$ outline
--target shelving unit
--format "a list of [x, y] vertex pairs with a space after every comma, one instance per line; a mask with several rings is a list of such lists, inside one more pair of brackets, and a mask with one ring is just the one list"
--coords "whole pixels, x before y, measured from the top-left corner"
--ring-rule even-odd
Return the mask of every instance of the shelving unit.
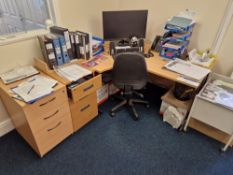
[[188, 48], [195, 24], [193, 21], [190, 25], [185, 28], [181, 28], [177, 27], [178, 28], [171, 28], [167, 23], [165, 26], [166, 33], [170, 32], [169, 33], [169, 36], [165, 38], [163, 43], [162, 48], [160, 52], [160, 56], [170, 59], [181, 58], [187, 49]]

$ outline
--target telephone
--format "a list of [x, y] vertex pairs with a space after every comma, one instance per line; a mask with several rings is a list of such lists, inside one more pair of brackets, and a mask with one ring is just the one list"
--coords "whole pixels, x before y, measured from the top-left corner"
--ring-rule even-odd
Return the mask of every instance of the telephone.
[[152, 44], [151, 49], [152, 50], [158, 52], [160, 52], [162, 47], [162, 43], [163, 45], [166, 39], [167, 38], [173, 35], [172, 34], [169, 30], [168, 32], [166, 32], [163, 36], [157, 35], [156, 36]]
[[154, 40], [151, 47], [151, 50], [158, 52], [160, 51], [159, 46], [160, 48], [160, 41], [161, 43], [162, 36], [157, 35]]
[[155, 55], [150, 51], [154, 51], [159, 52], [162, 45], [163, 44], [159, 44], [161, 43], [162, 36], [157, 35], [154, 40], [152, 44], [150, 50], [149, 48], [148, 53], [146, 53], [143, 55], [147, 58], [153, 57]]

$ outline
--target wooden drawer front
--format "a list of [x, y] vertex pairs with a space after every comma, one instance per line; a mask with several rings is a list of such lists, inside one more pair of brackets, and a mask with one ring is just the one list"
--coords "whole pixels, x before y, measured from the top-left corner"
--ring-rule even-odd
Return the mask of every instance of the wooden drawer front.
[[57, 91], [52, 93], [52, 94], [45, 97], [41, 99], [30, 105], [27, 105], [26, 109], [25, 107], [25, 112], [27, 116], [28, 119], [30, 120], [29, 118], [37, 116], [44, 116], [42, 117], [49, 115], [51, 110], [54, 109], [55, 109], [59, 106], [65, 103], [69, 103], [67, 102], [68, 100], [67, 93], [65, 87]]
[[67, 137], [73, 132], [72, 121], [70, 116], [65, 116], [63, 117], [62, 117], [55, 122], [51, 121], [48, 126], [42, 129], [34, 135], [41, 155], [43, 155], [49, 151], [50, 150]]
[[55, 123], [61, 119], [61, 118], [65, 116], [70, 117], [70, 111], [68, 103], [66, 103], [66, 104], [55, 107], [57, 108], [51, 109], [44, 115], [37, 115], [29, 117], [30, 118], [29, 123], [31, 128], [33, 132], [34, 133], [35, 133], [42, 129], [47, 127], [49, 124], [50, 123]]
[[227, 109], [219, 105], [211, 103], [198, 97], [196, 97], [194, 104], [189, 115], [198, 120], [216, 128], [226, 133], [231, 134], [233, 133], [233, 111]]
[[71, 106], [71, 114], [73, 122], [74, 131], [76, 131], [86, 124], [91, 120], [97, 116], [98, 115], [97, 98], [95, 91], [94, 93], [93, 93], [77, 102], [78, 103], [72, 103]]
[[73, 101], [76, 102], [77, 102], [84, 97], [94, 92], [102, 86], [102, 76], [100, 75], [97, 76], [83, 83], [78, 86], [77, 86], [71, 90], [72, 96]]

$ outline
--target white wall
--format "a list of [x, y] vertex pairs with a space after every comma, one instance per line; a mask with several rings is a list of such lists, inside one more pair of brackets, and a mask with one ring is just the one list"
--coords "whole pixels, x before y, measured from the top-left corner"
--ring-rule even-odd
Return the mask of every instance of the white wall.
[[178, 14], [180, 11], [184, 11], [186, 9], [196, 12], [196, 16], [197, 24], [195, 28], [194, 33], [191, 39], [190, 49], [191, 48], [195, 47], [199, 49], [203, 49], [210, 48], [217, 32], [218, 31], [218, 27], [222, 18], [227, 4], [227, 0], [204, 0], [206, 1], [200, 0], [148, 0], [144, 1], [140, 0], [121, 0], [120, 7], [122, 9], [149, 9], [149, 14], [147, 30], [147, 37], [152, 40], [158, 34], [163, 34], [164, 32], [163, 28], [165, 23], [167, 19], [174, 15]]
[[[14, 67], [21, 65], [29, 65], [33, 63], [33, 58], [36, 57], [41, 57], [42, 55], [39, 46], [39, 44], [36, 39], [29, 39], [29, 40], [18, 42], [16, 43], [3, 46], [0, 46], [0, 73], [3, 72], [4, 72]], [[8, 116], [0, 100], [0, 123], [6, 119], [8, 118]]]
[[233, 56], [232, 52], [233, 46], [233, 20], [232, 18], [230, 26], [227, 31], [226, 36], [225, 34], [224, 39], [219, 51], [218, 56], [217, 63], [214, 70], [215, 71], [218, 73], [219, 73], [230, 76], [233, 71]]
[[94, 34], [100, 36], [102, 36], [102, 11], [107, 10], [115, 10], [119, 9], [119, 4], [120, 4], [119, 0], [100, 0], [96, 1], [90, 0], [69, 0], [69, 3], [67, 3], [67, 0], [59, 0], [57, 3], [57, 11], [60, 15], [59, 20], [61, 24], [62, 25], [67, 27], [71, 30], [75, 30], [79, 29], [80, 30], [92, 32]]

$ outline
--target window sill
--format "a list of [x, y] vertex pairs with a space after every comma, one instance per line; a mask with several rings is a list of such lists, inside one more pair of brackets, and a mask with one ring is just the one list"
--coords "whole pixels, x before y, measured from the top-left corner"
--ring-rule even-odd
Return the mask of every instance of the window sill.
[[18, 42], [27, 40], [37, 37], [38, 35], [42, 35], [50, 33], [49, 32], [49, 30], [43, 29], [38, 29], [40, 30], [35, 30], [23, 33], [13, 34], [12, 36], [8, 36], [2, 37], [0, 35], [0, 46], [2, 46], [12, 44]]

